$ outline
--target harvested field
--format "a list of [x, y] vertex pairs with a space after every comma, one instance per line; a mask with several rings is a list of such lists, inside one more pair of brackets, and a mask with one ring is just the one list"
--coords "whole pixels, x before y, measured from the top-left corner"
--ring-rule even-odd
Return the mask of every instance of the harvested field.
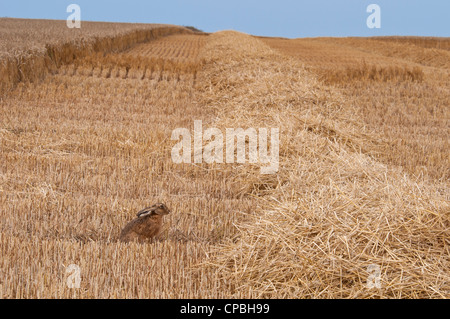
[[202, 34], [195, 34], [187, 35], [183, 34], [181, 35], [175, 35], [168, 37], [161, 38], [154, 42], [154, 45], [150, 46], [146, 44], [142, 44], [135, 47], [127, 52], [126, 53], [131, 56], [137, 56], [149, 58], [160, 58], [162, 57], [166, 60], [170, 60], [184, 62], [198, 58], [201, 48], [206, 44], [207, 36]]
[[[63, 63], [37, 81], [18, 81], [0, 101], [0, 298], [441, 298], [450, 297], [450, 206], [448, 148], [449, 127], [447, 71], [444, 65], [412, 62], [410, 53], [393, 57], [365, 52], [347, 43], [338, 45], [336, 39], [262, 39], [231, 31], [203, 35], [179, 30], [142, 41], [135, 41], [116, 50], [101, 48]], [[259, 165], [222, 163], [174, 163], [171, 156], [174, 128], [193, 128], [194, 120], [201, 120], [205, 128], [280, 128], [279, 171], [275, 174], [261, 174]], [[118, 242], [119, 231], [141, 208], [163, 201], [173, 212], [165, 217], [162, 232], [155, 241], [144, 244]], [[81, 279], [79, 289], [67, 287], [67, 267], [72, 264], [79, 266]], [[372, 266], [379, 267], [381, 288], [368, 288]], [[337, 72], [325, 78], [323, 70]]]
[[[194, 72], [181, 74], [165, 70], [163, 76], [129, 77], [120, 76], [100, 77], [82, 72], [68, 73], [63, 69], [57, 74], [49, 76], [42, 82], [22, 84], [14, 91], [14, 96], [2, 103], [1, 145], [2, 153], [1, 168], [2, 256], [9, 256], [2, 260], [3, 281], [1, 294], [2, 298], [43, 297], [125, 297], [142, 297], [149, 298], [182, 297], [201, 298], [201, 291], [208, 291], [216, 297], [225, 297], [227, 292], [216, 288], [220, 283], [213, 271], [206, 275], [193, 267], [203, 259], [210, 245], [232, 232], [232, 223], [236, 214], [232, 210], [242, 202], [236, 195], [239, 187], [226, 184], [225, 176], [206, 174], [201, 167], [173, 165], [170, 156], [170, 134], [172, 129], [191, 125], [191, 118], [203, 119], [206, 124], [213, 115], [194, 103]], [[127, 244], [118, 243], [117, 238], [121, 228], [141, 207], [163, 200], [175, 213], [166, 219], [166, 227], [158, 241], [151, 245]], [[82, 270], [82, 284], [80, 290], [65, 289], [64, 268], [70, 264], [78, 264]], [[124, 75], [124, 68], [117, 67], [112, 73]], [[191, 37], [196, 46], [202, 44], [196, 37]], [[120, 59], [122, 54], [112, 54], [113, 58]], [[26, 278], [32, 277], [36, 279], [25, 284]], [[33, 262], [22, 255], [25, 250]], [[148, 42], [149, 47], [161, 42]], [[190, 58], [195, 62], [197, 57], [194, 53]], [[123, 55], [133, 54], [133, 49]], [[133, 64], [130, 73], [135, 71]], [[230, 212], [222, 217], [224, 211]]]
[[[449, 138], [450, 134], [450, 56], [448, 50], [440, 49], [449, 46], [450, 39], [439, 40], [423, 38], [422, 40], [406, 38], [327, 38], [284, 40], [267, 38], [262, 40], [275, 49], [297, 59], [316, 75], [325, 85], [337, 88], [344, 98], [345, 107], [354, 110], [372, 132], [380, 134], [378, 140], [384, 140], [389, 144], [389, 149], [380, 153], [378, 158], [387, 163], [401, 166], [413, 175], [429, 177], [433, 181], [447, 182], [450, 178], [450, 158], [449, 154], [450, 142]], [[434, 47], [424, 48], [414, 43], [426, 43], [431, 47], [430, 40]]]
[[[440, 298], [449, 296], [448, 228], [450, 217], [448, 184], [437, 181], [430, 185], [426, 181], [410, 177], [400, 168], [380, 163], [375, 155], [385, 149], [384, 141], [367, 129], [352, 105], [347, 105], [345, 96], [337, 89], [325, 86], [297, 60], [276, 52], [259, 40], [240, 34], [223, 32], [211, 35], [202, 80], [210, 84], [204, 90], [207, 101], [221, 110], [219, 122], [226, 127], [243, 126], [280, 127], [280, 172], [267, 178], [246, 167], [236, 171], [237, 178], [257, 187], [250, 188], [248, 192], [258, 199], [256, 210], [239, 224], [238, 240], [231, 239], [215, 249], [216, 254], [210, 264], [213, 269], [219, 269], [227, 282], [236, 282], [236, 295], [243, 296], [290, 298], [301, 297], [322, 298]], [[381, 289], [367, 289], [370, 265], [378, 265], [381, 273]]]

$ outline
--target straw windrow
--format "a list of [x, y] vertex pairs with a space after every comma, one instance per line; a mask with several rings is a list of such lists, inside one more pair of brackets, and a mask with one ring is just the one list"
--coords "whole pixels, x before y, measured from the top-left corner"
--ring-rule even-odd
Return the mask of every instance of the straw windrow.
[[[366, 132], [345, 104], [339, 93], [325, 89], [296, 61], [276, 53], [258, 40], [246, 35], [232, 32], [221, 32], [213, 35], [205, 49], [205, 69], [202, 75], [204, 100], [222, 112], [216, 125], [220, 127], [280, 127], [280, 172], [270, 177], [264, 177], [245, 165], [234, 171], [234, 179], [247, 183], [244, 195], [258, 198], [252, 214], [246, 214], [236, 226], [239, 231], [236, 239], [230, 240], [219, 247], [209, 263], [210, 267], [217, 268], [225, 280], [234, 284], [234, 297], [306, 298], [353, 298], [357, 297], [434, 298], [448, 297], [450, 289], [448, 244], [450, 223], [449, 204], [437, 187], [413, 181], [398, 168], [389, 167], [376, 161], [371, 155], [384, 147], [382, 143], [376, 143], [379, 137]], [[381, 270], [381, 288], [368, 289], [372, 264]]]

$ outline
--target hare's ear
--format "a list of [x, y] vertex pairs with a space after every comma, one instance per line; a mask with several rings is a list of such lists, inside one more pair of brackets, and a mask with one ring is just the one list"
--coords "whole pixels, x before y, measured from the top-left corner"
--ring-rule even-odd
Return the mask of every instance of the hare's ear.
[[155, 212], [154, 211], [158, 208], [154, 206], [150, 206], [152, 207], [148, 207], [143, 209], [137, 213], [138, 218], [139, 217], [143, 217], [151, 214]]

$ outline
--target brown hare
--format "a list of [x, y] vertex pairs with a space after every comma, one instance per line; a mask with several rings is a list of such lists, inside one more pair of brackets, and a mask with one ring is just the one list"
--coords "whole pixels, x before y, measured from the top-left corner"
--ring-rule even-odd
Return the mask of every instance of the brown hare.
[[127, 242], [133, 241], [142, 242], [146, 240], [154, 238], [160, 232], [163, 218], [163, 216], [169, 214], [170, 211], [165, 204], [159, 203], [152, 206], [143, 209], [137, 213], [137, 217], [126, 225], [121, 232], [120, 237], [120, 241]]

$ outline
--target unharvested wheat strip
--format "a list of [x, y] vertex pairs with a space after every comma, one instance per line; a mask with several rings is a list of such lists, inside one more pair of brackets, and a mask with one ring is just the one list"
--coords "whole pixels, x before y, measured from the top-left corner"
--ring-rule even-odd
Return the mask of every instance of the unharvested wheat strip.
[[[27, 20], [1, 18], [0, 21], [1, 31], [9, 33], [7, 39], [16, 39], [16, 43], [9, 43], [6, 47], [12, 52], [0, 52], [0, 59], [7, 60], [10, 66], [7, 77], [2, 77], [2, 84], [0, 88], [4, 94], [20, 82], [27, 81], [40, 81], [49, 73], [55, 73], [58, 67], [73, 62], [78, 58], [89, 56], [93, 53], [103, 51], [103, 53], [114, 51], [119, 51], [127, 49], [135, 44], [174, 33], [190, 33], [190, 31], [180, 27], [165, 25], [125, 24], [115, 24], [88, 22], [74, 37], [73, 30], [66, 28], [63, 21]], [[40, 30], [37, 32], [29, 32], [32, 25], [34, 30]], [[11, 37], [11, 33], [18, 35]]]

